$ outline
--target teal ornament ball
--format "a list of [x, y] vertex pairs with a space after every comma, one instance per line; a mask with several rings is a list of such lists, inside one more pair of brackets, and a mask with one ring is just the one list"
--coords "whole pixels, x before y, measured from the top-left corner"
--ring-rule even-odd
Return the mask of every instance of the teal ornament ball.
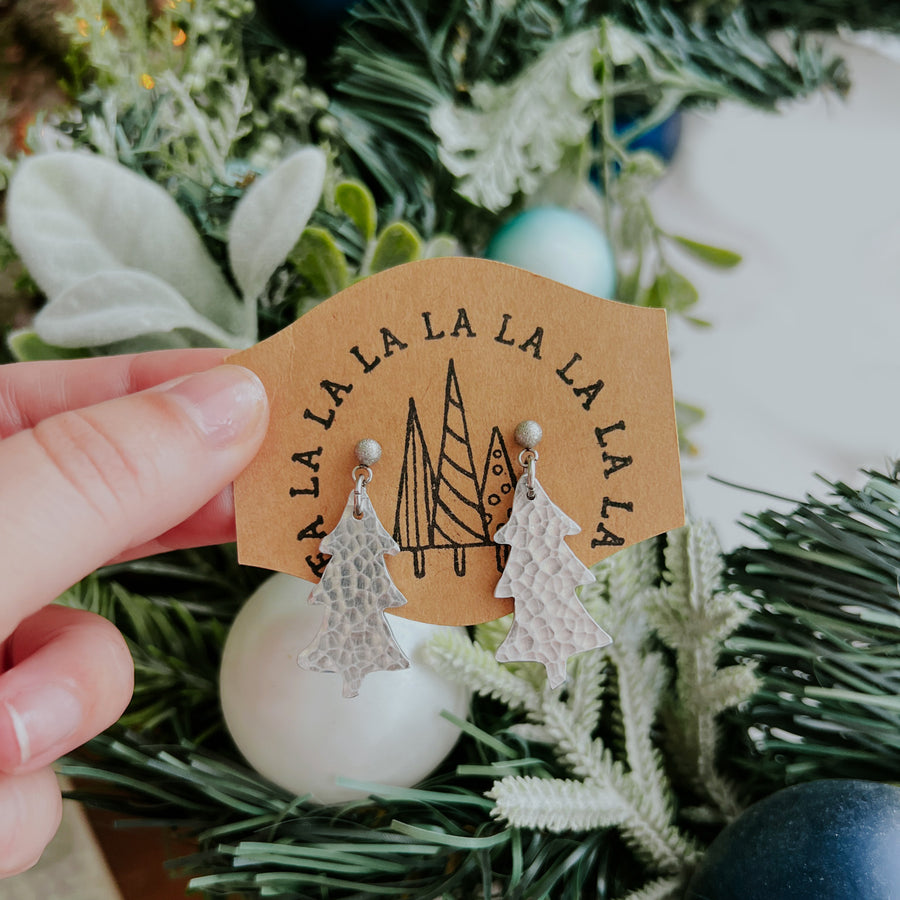
[[609, 299], [614, 297], [616, 285], [616, 270], [612, 248], [604, 232], [593, 221], [578, 213], [561, 207], [540, 206], [521, 213], [500, 228], [491, 240], [485, 252], [487, 258], [519, 267], [547, 277], [581, 291]]
[[900, 787], [871, 781], [834, 779], [810, 782], [783, 789], [754, 804], [719, 834], [708, 850], [688, 888], [687, 900], [896, 900], [900, 897]]

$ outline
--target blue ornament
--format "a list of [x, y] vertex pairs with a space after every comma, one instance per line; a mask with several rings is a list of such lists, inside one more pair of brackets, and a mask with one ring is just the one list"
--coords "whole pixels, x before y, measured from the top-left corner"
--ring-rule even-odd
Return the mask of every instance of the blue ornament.
[[[644, 150], [652, 152], [667, 164], [671, 162], [679, 145], [682, 129], [682, 115], [680, 111], [676, 111], [657, 125], [632, 140], [627, 144], [630, 151]], [[622, 134], [631, 128], [637, 120], [631, 117], [616, 117], [614, 129], [617, 134]]]
[[[680, 144], [682, 129], [682, 113], [678, 110], [652, 128], [629, 141], [625, 148], [632, 152], [640, 150], [652, 152], [667, 166], [672, 160]], [[616, 116], [614, 124], [615, 135], [622, 135], [634, 126], [639, 118], [631, 116]], [[599, 164], [595, 164], [590, 167], [589, 176], [591, 182], [597, 186], [602, 188], [603, 176]], [[596, 125], [592, 132], [592, 141], [596, 147], [600, 140], [600, 129]], [[618, 161], [612, 163], [612, 174], [616, 175], [621, 170]]]
[[550, 278], [576, 289], [609, 299], [615, 294], [616, 280], [615, 261], [610, 243], [601, 229], [585, 216], [562, 207], [544, 206], [531, 209], [518, 215], [501, 227], [491, 240], [485, 252], [487, 258], [513, 265]]
[[816, 781], [783, 789], [755, 804], [721, 832], [710, 847], [688, 889], [687, 900], [896, 900], [900, 897], [900, 787], [876, 782], [837, 779]]

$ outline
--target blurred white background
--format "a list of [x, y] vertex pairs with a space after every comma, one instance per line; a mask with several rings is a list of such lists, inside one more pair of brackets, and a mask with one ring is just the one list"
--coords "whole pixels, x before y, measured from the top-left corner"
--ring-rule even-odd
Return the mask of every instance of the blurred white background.
[[706, 410], [706, 419], [691, 434], [701, 454], [684, 462], [686, 497], [691, 514], [712, 520], [726, 548], [749, 540], [749, 534], [735, 523], [742, 512], [765, 509], [769, 500], [712, 482], [709, 475], [792, 497], [825, 490], [812, 473], [859, 483], [859, 467], [880, 467], [900, 451], [900, 184], [900, 62], [891, 57], [900, 47], [896, 42], [875, 50], [843, 43], [836, 48], [848, 61], [853, 87], [847, 98], [819, 95], [774, 115], [731, 106], [686, 117], [681, 148], [654, 199], [659, 219], [668, 230], [742, 252], [744, 263], [726, 273], [684, 265], [702, 295], [696, 314], [714, 324], [704, 331], [671, 321], [675, 395]]

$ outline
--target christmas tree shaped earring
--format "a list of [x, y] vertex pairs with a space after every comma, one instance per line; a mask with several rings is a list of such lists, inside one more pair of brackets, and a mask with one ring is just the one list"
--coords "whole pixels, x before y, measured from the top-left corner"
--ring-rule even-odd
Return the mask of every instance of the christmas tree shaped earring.
[[591, 617], [576, 595], [574, 588], [592, 583], [596, 580], [565, 542], [565, 537], [580, 533], [580, 527], [551, 501], [536, 477], [537, 445], [543, 434], [537, 422], [525, 421], [516, 426], [515, 439], [523, 449], [518, 458], [524, 470], [517, 483], [509, 520], [495, 533], [494, 542], [510, 547], [508, 558], [494, 593], [497, 598], [514, 598], [515, 619], [509, 633], [496, 652], [496, 659], [501, 662], [535, 661], [545, 665], [550, 688], [556, 688], [566, 680], [566, 662], [572, 654], [606, 646], [613, 640]]
[[380, 523], [369, 499], [366, 488], [372, 478], [372, 466], [381, 458], [382, 449], [376, 440], [364, 439], [354, 448], [359, 465], [353, 469], [354, 487], [349, 496], [340, 521], [320, 543], [320, 551], [331, 556], [317, 585], [312, 590], [308, 603], [327, 607], [325, 619], [313, 641], [299, 655], [298, 664], [307, 670], [341, 674], [343, 678], [343, 697], [357, 697], [363, 677], [373, 672], [408, 668], [410, 662], [397, 643], [384, 614], [384, 610], [405, 605], [407, 600], [394, 584], [386, 568], [384, 554], [397, 554], [400, 548]]

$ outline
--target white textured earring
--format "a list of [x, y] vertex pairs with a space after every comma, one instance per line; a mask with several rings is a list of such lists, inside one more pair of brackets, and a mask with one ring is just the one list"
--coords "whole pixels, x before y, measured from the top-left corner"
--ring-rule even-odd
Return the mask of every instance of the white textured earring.
[[385, 554], [397, 554], [400, 548], [380, 523], [370, 501], [366, 488], [372, 478], [372, 467], [381, 457], [382, 449], [376, 440], [364, 439], [357, 444], [355, 450], [359, 464], [353, 470], [354, 487], [349, 496], [340, 521], [320, 543], [320, 551], [331, 556], [309, 598], [309, 604], [327, 607], [325, 620], [313, 641], [299, 654], [298, 665], [309, 670], [341, 674], [343, 678], [343, 696], [357, 697], [363, 677], [372, 672], [408, 668], [409, 661], [397, 643], [384, 614], [384, 610], [405, 605], [407, 600], [393, 583], [384, 561]]
[[565, 537], [580, 533], [580, 527], [550, 500], [536, 476], [537, 452], [535, 448], [542, 436], [541, 426], [528, 419], [516, 426], [515, 439], [523, 449], [518, 457], [524, 471], [517, 482], [509, 521], [495, 533], [494, 542], [509, 546], [509, 555], [495, 591], [497, 598], [513, 598], [515, 617], [512, 628], [495, 655], [499, 662], [536, 661], [546, 666], [549, 686], [556, 688], [566, 680], [566, 662], [572, 654], [605, 646], [613, 640], [591, 617], [574, 592], [577, 587], [593, 583], [596, 579], [565, 542]]

